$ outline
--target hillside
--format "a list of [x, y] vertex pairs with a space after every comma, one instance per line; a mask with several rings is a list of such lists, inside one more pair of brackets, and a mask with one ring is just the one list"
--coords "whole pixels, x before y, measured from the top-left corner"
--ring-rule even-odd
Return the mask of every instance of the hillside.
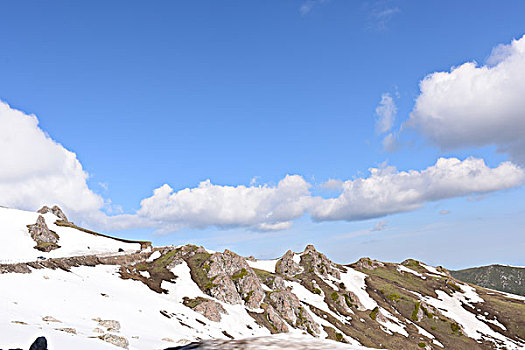
[[488, 266], [478, 267], [455, 271], [451, 271], [451, 275], [459, 280], [475, 284], [483, 287], [519, 295], [525, 296], [525, 268], [521, 267], [517, 267], [500, 265], [492, 265]]
[[[0, 265], [0, 296], [3, 306], [0, 316], [0, 348], [28, 347], [37, 336], [45, 335], [51, 349], [156, 349], [175, 348], [207, 339], [223, 339], [203, 342], [200, 348], [234, 348], [233, 340], [244, 339], [245, 348], [269, 348], [269, 344], [288, 344], [288, 348], [314, 349], [522, 349], [525, 345], [525, 298], [484, 289], [455, 279], [447, 270], [410, 259], [400, 264], [386, 263], [364, 258], [351, 265], [336, 264], [310, 245], [301, 253], [289, 251], [275, 260], [258, 260], [240, 256], [231, 251], [215, 252], [194, 245], [153, 247], [146, 244], [126, 242], [78, 228], [62, 226], [66, 220], [55, 213], [32, 213], [0, 208], [2, 247], [2, 259], [11, 261]], [[59, 237], [53, 244], [59, 246], [47, 252], [34, 242], [56, 236], [52, 234], [36, 235], [33, 228], [40, 215], [44, 216], [47, 227]]]

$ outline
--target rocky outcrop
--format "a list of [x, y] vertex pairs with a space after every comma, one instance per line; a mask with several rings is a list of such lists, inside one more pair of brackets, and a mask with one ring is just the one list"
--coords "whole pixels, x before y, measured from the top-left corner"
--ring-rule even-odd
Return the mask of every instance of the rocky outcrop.
[[290, 277], [292, 277], [302, 272], [303, 268], [296, 262], [294, 260], [294, 253], [289, 249], [283, 256], [276, 264], [276, 272], [284, 275]]
[[276, 291], [278, 291], [285, 290], [286, 288], [283, 277], [277, 276], [276, 276], [273, 281], [272, 289]]
[[53, 231], [49, 229], [43, 216], [39, 215], [35, 224], [27, 226], [31, 237], [37, 244], [34, 248], [41, 251], [46, 252], [59, 248], [58, 244], [59, 236]]
[[241, 304], [242, 300], [232, 280], [226, 275], [222, 274], [214, 277], [212, 281], [211, 287], [209, 290], [209, 294], [214, 297], [223, 302], [230, 304]]
[[384, 267], [384, 265], [382, 262], [368, 258], [369, 257], [366, 257], [359, 259], [355, 264], [357, 268], [364, 269], [373, 270], [379, 267]]
[[107, 329], [107, 331], [111, 331], [118, 332], [120, 329], [120, 322], [115, 320], [102, 320], [98, 318], [93, 320], [97, 322], [98, 322], [99, 325]]
[[223, 253], [216, 253], [212, 254], [206, 263], [207, 275], [212, 281], [212, 288], [210, 288], [210, 294], [220, 300], [232, 304], [239, 304], [244, 300], [245, 304], [248, 308], [255, 309], [259, 308], [265, 296], [261, 281], [249, 266], [244, 258], [228, 250]]
[[263, 308], [266, 312], [268, 321], [271, 323], [277, 333], [286, 333], [290, 330], [289, 329], [286, 323], [272, 306], [267, 304], [263, 304], [262, 306]]
[[184, 300], [184, 305], [191, 308], [195, 311], [201, 314], [212, 321], [218, 322], [222, 319], [221, 314], [228, 314], [228, 313], [221, 304], [215, 301], [208, 299], [199, 297], [195, 299], [190, 299], [186, 297]]
[[337, 279], [340, 279], [340, 272], [337, 266], [323, 254], [317, 251], [313, 245], [307, 245], [301, 257], [308, 263], [310, 269], [322, 276], [326, 277], [329, 275]]
[[302, 329], [314, 334], [319, 334], [320, 330], [320, 326], [315, 322], [309, 313], [301, 304], [297, 296], [289, 290], [281, 291], [270, 293], [270, 299], [275, 309], [288, 323], [296, 328]]
[[41, 214], [51, 213], [58, 217], [61, 220], [65, 222], [69, 222], [66, 216], [61, 209], [56, 205], [51, 208], [44, 206], [40, 209], [37, 212]]
[[129, 343], [127, 339], [123, 337], [112, 334], [105, 334], [101, 336], [98, 337], [101, 339], [113, 345], [123, 348], [128, 349], [129, 345]]

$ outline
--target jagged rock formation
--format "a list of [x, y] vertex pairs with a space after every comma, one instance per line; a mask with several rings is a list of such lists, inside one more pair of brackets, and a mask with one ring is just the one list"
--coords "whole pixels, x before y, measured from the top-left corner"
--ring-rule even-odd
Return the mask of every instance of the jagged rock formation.
[[278, 262], [276, 266], [276, 272], [284, 275], [288, 277], [292, 277], [299, 273], [303, 270], [301, 266], [294, 260], [294, 253], [290, 250], [288, 250]]
[[58, 244], [59, 236], [55, 232], [50, 230], [47, 225], [43, 216], [39, 215], [35, 224], [27, 226], [31, 237], [37, 244], [34, 248], [41, 251], [46, 252], [59, 248]]
[[37, 212], [41, 214], [51, 213], [58, 217], [61, 220], [67, 223], [68, 222], [69, 222], [66, 216], [61, 209], [56, 205], [51, 208], [44, 206], [40, 209]]

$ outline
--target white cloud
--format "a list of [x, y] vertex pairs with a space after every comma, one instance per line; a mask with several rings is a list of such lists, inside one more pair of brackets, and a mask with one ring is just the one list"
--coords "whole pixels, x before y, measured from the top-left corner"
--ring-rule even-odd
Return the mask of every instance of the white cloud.
[[397, 171], [393, 166], [382, 169], [371, 168], [369, 177], [345, 181], [341, 195], [336, 198], [326, 199], [316, 198], [310, 210], [311, 217], [316, 221], [337, 220], [359, 220], [380, 217], [395, 213], [410, 211], [422, 206], [427, 202], [434, 201], [442, 199], [501, 190], [517, 186], [523, 183], [525, 176], [524, 170], [509, 162], [501, 163], [497, 168], [489, 168], [482, 159], [469, 158], [463, 161], [453, 158], [439, 158], [436, 164], [421, 171]]
[[44, 205], [59, 205], [72, 215], [78, 215], [95, 212], [104, 206], [104, 200], [89, 189], [86, 182], [88, 175], [83, 169], [75, 154], [53, 140], [39, 128], [36, 116], [23, 113], [0, 101], [0, 205], [25, 209], [34, 210]]
[[370, 27], [380, 31], [387, 29], [389, 23], [395, 15], [401, 12], [399, 8], [394, 6], [390, 6], [389, 1], [376, 1], [372, 6], [369, 17], [369, 25]]
[[329, 0], [305, 0], [301, 5], [299, 9], [299, 12], [303, 15], [305, 15], [309, 13], [316, 5], [324, 3], [328, 1]]
[[[495, 168], [488, 168], [482, 160], [471, 158], [462, 161], [455, 159], [439, 159], [436, 164], [422, 171], [399, 172], [393, 167], [372, 168], [370, 177], [344, 181], [330, 180], [321, 186], [342, 192], [338, 197], [326, 199], [312, 196], [310, 192], [311, 185], [299, 175], [288, 175], [276, 185], [222, 186], [213, 184], [208, 180], [200, 183], [198, 187], [174, 191], [168, 184], [155, 189], [152, 196], [142, 200], [140, 209], [135, 213], [123, 214], [121, 208], [91, 191], [86, 182], [88, 175], [83, 169], [75, 154], [53, 140], [39, 128], [37, 118], [14, 109], [0, 102], [0, 178], [0, 205], [31, 210], [35, 210], [44, 205], [58, 204], [72, 217], [96, 229], [112, 230], [145, 227], [170, 232], [182, 228], [203, 228], [212, 226], [221, 228], [244, 227], [253, 230], [268, 231], [288, 229], [293, 221], [309, 213], [314, 220], [357, 220], [383, 216], [394, 213], [414, 210], [429, 201], [501, 190], [521, 184], [524, 180], [524, 171], [508, 161]], [[384, 228], [380, 221], [375, 229]], [[119, 213], [112, 217], [106, 214]]]
[[381, 101], [375, 111], [378, 117], [376, 120], [376, 131], [379, 133], [384, 133], [390, 130], [394, 124], [395, 118], [397, 112], [397, 108], [395, 103], [392, 97], [389, 93], [384, 93], [381, 97]]
[[202, 182], [195, 188], [186, 188], [176, 192], [167, 184], [154, 190], [153, 196], [142, 200], [138, 216], [157, 222], [159, 226], [168, 225], [173, 228], [182, 227], [190, 227], [199, 228], [214, 226], [225, 228], [234, 227], [247, 227], [260, 230], [272, 230], [288, 228], [291, 220], [302, 217], [311, 200], [309, 189], [310, 185], [299, 175], [288, 175], [275, 186], [221, 186], [212, 184], [209, 180]]
[[384, 150], [389, 152], [393, 152], [394, 151], [398, 148], [399, 144], [397, 139], [396, 138], [393, 134], [394, 133], [389, 133], [383, 138], [382, 145]]
[[501, 45], [496, 47], [487, 61], [487, 65], [480, 66], [474, 62], [467, 62], [458, 67], [453, 67], [450, 72], [438, 72], [428, 75], [420, 84], [421, 92], [417, 99], [407, 125], [415, 128], [439, 147], [444, 150], [495, 145], [499, 151], [508, 153], [511, 159], [521, 164], [525, 164], [525, 87], [525, 35], [521, 39], [512, 41], [510, 45]]

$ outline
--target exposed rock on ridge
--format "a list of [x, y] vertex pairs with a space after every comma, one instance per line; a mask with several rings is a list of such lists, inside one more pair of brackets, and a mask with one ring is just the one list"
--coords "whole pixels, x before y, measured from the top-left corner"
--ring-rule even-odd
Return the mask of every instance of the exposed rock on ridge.
[[29, 233], [31, 237], [37, 244], [34, 248], [44, 252], [48, 252], [59, 247], [57, 243], [60, 237], [53, 231], [49, 229], [47, 225], [43, 216], [39, 215], [35, 224], [28, 226]]
[[69, 222], [66, 216], [61, 209], [61, 208], [56, 205], [51, 208], [44, 206], [40, 209], [37, 212], [41, 214], [51, 213], [58, 217], [61, 220], [65, 222]]

